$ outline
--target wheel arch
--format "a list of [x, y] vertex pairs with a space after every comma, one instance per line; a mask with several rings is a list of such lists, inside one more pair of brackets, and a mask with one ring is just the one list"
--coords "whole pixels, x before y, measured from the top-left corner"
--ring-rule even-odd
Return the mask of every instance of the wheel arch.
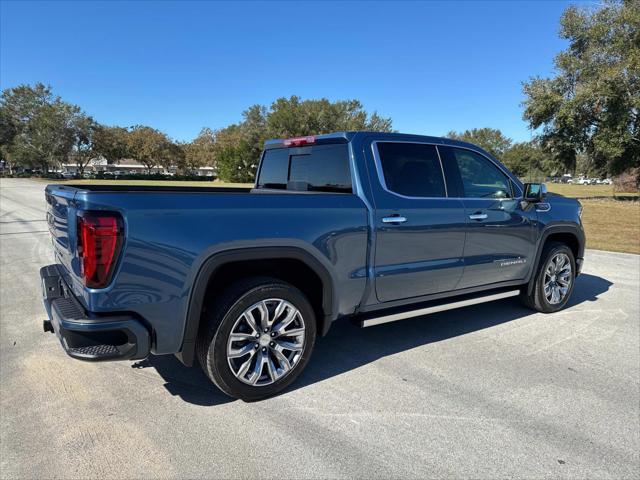
[[545, 246], [548, 242], [555, 241], [566, 244], [573, 252], [576, 261], [583, 258], [585, 245], [585, 238], [583, 230], [573, 223], [548, 225], [541, 234], [536, 253], [535, 260], [527, 287], [528, 294], [531, 294], [535, 283], [535, 276], [538, 270], [543, 250]]
[[[300, 247], [248, 247], [220, 252], [212, 255], [203, 262], [196, 275], [189, 299], [181, 350], [176, 356], [187, 366], [192, 366], [194, 358], [195, 342], [198, 334], [203, 308], [206, 304], [207, 294], [215, 284], [216, 279], [223, 275], [227, 278], [226, 272], [235, 275], [232, 279], [264, 274], [287, 281], [298, 287], [308, 296], [316, 311], [318, 334], [322, 336], [326, 334], [335, 316], [334, 308], [336, 304], [335, 283], [328, 268], [312, 254]], [[287, 274], [295, 266], [300, 267], [296, 274], [311, 282], [300, 288]], [[243, 265], [257, 268], [248, 268], [245, 274], [234, 272], [237, 268], [232, 268]], [[278, 265], [285, 267], [276, 271], [263, 271], [268, 266]], [[322, 289], [321, 296], [309, 289], [314, 289], [319, 285]]]

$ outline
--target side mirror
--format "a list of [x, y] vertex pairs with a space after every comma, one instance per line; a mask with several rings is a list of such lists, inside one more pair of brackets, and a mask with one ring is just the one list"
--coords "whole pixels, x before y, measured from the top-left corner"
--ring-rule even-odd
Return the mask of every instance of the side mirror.
[[547, 189], [545, 183], [526, 183], [525, 186], [524, 200], [528, 202], [538, 202], [542, 201], [545, 197], [547, 193]]

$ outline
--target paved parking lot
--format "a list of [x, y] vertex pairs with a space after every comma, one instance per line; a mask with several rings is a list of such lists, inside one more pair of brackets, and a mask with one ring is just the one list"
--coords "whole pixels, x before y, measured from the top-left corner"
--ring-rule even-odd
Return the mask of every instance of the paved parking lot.
[[281, 396], [258, 403], [234, 402], [220, 394], [197, 368], [184, 368], [173, 356], [153, 357], [146, 361], [94, 364], [73, 361], [64, 354], [54, 335], [42, 333], [44, 313], [40, 300], [39, 268], [52, 261], [44, 212], [43, 183], [5, 178], [0, 183], [0, 478], [247, 478], [435, 478], [555, 477], [636, 478], [640, 476], [640, 256], [589, 251], [569, 309], [552, 315], [533, 314], [513, 299], [361, 330], [345, 322], [335, 325], [327, 338], [320, 340], [307, 370], [294, 387]]

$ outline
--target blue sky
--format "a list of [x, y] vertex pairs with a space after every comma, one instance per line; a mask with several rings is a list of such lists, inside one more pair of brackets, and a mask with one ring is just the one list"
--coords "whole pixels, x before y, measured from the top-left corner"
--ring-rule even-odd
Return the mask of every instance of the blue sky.
[[552, 74], [554, 55], [566, 46], [557, 34], [560, 15], [569, 3], [564, 1], [424, 2], [316, 2], [312, 3], [240, 2], [15, 2], [3, 0], [0, 5], [0, 87], [5, 88], [40, 81], [51, 85], [55, 93], [76, 104], [102, 123], [122, 125], [146, 124], [160, 129], [179, 140], [191, 140], [204, 125], [216, 129], [241, 120], [241, 112], [253, 103], [269, 104], [278, 97], [295, 94], [305, 98], [360, 99], [367, 109], [391, 117], [397, 131], [435, 135], [477, 127], [496, 127], [517, 141], [528, 140], [531, 134], [522, 118], [522, 81], [532, 76]]

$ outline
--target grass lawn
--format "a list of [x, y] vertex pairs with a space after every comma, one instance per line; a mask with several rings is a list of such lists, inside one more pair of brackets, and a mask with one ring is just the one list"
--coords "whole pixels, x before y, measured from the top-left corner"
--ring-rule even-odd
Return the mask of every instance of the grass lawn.
[[[614, 195], [613, 185], [583, 185], [546, 183], [548, 191], [569, 197], [578, 198], [609, 197], [613, 197]], [[622, 193], [616, 192], [615, 195], [620, 196], [638, 196], [638, 193]]]
[[[640, 254], [640, 201], [618, 200], [614, 199], [613, 187], [609, 185], [586, 185], [558, 184], [548, 183], [548, 191], [579, 199], [584, 208], [583, 221], [587, 239], [587, 248], [620, 252]], [[618, 193], [614, 195], [621, 197], [637, 197], [638, 193]]]
[[584, 207], [583, 222], [587, 239], [587, 248], [620, 252], [640, 254], [640, 201], [601, 200], [589, 199], [580, 201]]
[[[549, 191], [569, 197], [579, 198], [584, 208], [583, 222], [587, 237], [587, 248], [640, 254], [640, 201], [630, 201], [614, 200], [613, 186], [603, 185], [585, 185], [557, 184], [549, 183], [548, 187]], [[250, 187], [254, 184], [225, 183], [217, 180], [212, 182], [184, 181], [124, 180], [41, 180], [50, 183], [141, 185], [186, 186], [205, 187], [209, 186], [222, 187]], [[619, 196], [638, 196], [638, 193], [615, 193]], [[606, 197], [597, 199], [593, 197]]]

